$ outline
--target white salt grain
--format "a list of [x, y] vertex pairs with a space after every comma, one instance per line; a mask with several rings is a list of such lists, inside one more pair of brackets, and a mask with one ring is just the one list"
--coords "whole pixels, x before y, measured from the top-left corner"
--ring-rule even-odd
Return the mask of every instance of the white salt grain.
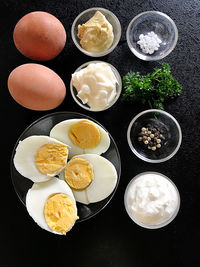
[[148, 54], [152, 54], [156, 51], [157, 51], [160, 46], [160, 44], [162, 41], [158, 38], [157, 34], [156, 34], [152, 31], [144, 35], [145, 34], [140, 34], [139, 39], [140, 40], [136, 43], [139, 44], [141, 49], [143, 53]]

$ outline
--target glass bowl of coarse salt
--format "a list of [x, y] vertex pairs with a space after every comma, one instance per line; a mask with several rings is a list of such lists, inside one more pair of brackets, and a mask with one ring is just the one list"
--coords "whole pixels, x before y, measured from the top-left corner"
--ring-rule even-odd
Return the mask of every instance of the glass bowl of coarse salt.
[[133, 54], [139, 58], [146, 61], [154, 61], [159, 60], [165, 57], [171, 53], [175, 47], [178, 39], [178, 31], [176, 25], [172, 19], [167, 15], [161, 12], [157, 11], [147, 11], [137, 15], [137, 16], [132, 19], [128, 26], [126, 33], [127, 42], [130, 49]]

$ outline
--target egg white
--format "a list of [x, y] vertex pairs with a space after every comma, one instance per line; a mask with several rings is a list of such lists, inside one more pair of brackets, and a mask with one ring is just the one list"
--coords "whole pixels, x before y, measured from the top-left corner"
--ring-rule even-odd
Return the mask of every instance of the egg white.
[[32, 187], [28, 190], [26, 197], [26, 207], [29, 214], [36, 223], [43, 229], [56, 234], [62, 234], [55, 231], [52, 231], [48, 226], [45, 220], [44, 213], [44, 209], [45, 203], [49, 196], [56, 193], [63, 193], [69, 196], [73, 199], [75, 206], [77, 215], [77, 211], [76, 202], [71, 189], [70, 188], [67, 184], [67, 183], [59, 179], [55, 178], [54, 178], [50, 180], [42, 183], [34, 183]]
[[[116, 186], [117, 182], [117, 172], [114, 166], [110, 161], [103, 157], [99, 155], [95, 154], [81, 154], [83, 155], [78, 155], [72, 158], [79, 157], [80, 157], [89, 161], [93, 167], [94, 174], [94, 178], [90, 185], [85, 189], [83, 190], [76, 190], [72, 189], [72, 191], [76, 200], [77, 201], [84, 204], [88, 204], [97, 202], [103, 200], [109, 196], [112, 193]], [[60, 173], [59, 177], [60, 179], [64, 179], [64, 171]]]
[[83, 154], [92, 153], [100, 155], [105, 152], [106, 152], [110, 145], [110, 138], [108, 132], [104, 130], [101, 126], [87, 119], [84, 119], [84, 120], [89, 121], [96, 125], [100, 131], [101, 137], [100, 142], [96, 147], [89, 149], [83, 149], [73, 143], [69, 137], [68, 134], [69, 129], [71, 125], [79, 121], [83, 120], [83, 119], [70, 119], [61, 122], [57, 124], [51, 129], [50, 133], [50, 137], [54, 138], [68, 145], [69, 147], [69, 158], [71, 158], [76, 155]]
[[[62, 144], [61, 142], [55, 139], [48, 136], [38, 135], [34, 135], [29, 137], [28, 137], [21, 141], [19, 143], [17, 146], [15, 155], [14, 156], [14, 165], [17, 171], [23, 176], [33, 181], [34, 182], [43, 182], [48, 180], [52, 177], [58, 174], [58, 172], [51, 174], [46, 175], [41, 173], [37, 168], [35, 164], [35, 155], [37, 151], [42, 145], [50, 143], [50, 144], [57, 143]], [[65, 167], [65, 165], [63, 168], [59, 170], [59, 172]], [[66, 163], [67, 165], [67, 161], [66, 159]]]

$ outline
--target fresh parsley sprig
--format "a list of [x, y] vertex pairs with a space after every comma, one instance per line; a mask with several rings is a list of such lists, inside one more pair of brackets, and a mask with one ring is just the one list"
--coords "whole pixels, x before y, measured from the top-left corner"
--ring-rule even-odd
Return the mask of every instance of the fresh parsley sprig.
[[162, 63], [162, 68], [155, 68], [153, 73], [141, 76], [139, 72], [128, 72], [123, 78], [123, 83], [124, 91], [122, 95], [122, 100], [132, 102], [140, 102], [143, 104], [149, 104], [150, 108], [154, 108], [164, 110], [164, 102], [167, 100], [172, 99], [180, 95], [182, 91], [182, 87], [178, 81], [173, 77], [171, 73], [169, 64], [165, 63]]

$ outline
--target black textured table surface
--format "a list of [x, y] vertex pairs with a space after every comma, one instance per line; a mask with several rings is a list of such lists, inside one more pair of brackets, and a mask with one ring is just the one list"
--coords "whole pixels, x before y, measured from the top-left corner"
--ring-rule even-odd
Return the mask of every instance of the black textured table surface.
[[[165, 0], [116, 0], [84, 1], [74, 0], [46, 1], [2, 0], [0, 4], [0, 44], [1, 124], [1, 169], [1, 215], [0, 224], [1, 228], [0, 249], [1, 253], [0, 266], [4, 267], [57, 266], [111, 266], [115, 267], [170, 266], [200, 266], [199, 251], [200, 229], [199, 230], [200, 192], [199, 163], [199, 138], [200, 128], [199, 124], [200, 106], [200, 57], [199, 53], [200, 41], [200, 0]], [[68, 233], [66, 237], [54, 235], [39, 228], [28, 215], [26, 209], [19, 200], [14, 190], [10, 175], [10, 159], [13, 148], [19, 136], [29, 124], [42, 116], [56, 111], [70, 111], [82, 113], [90, 116], [100, 122], [110, 132], [117, 144], [121, 156], [122, 170], [119, 186], [112, 200], [105, 209], [93, 218], [78, 224]], [[73, 20], [81, 11], [94, 6], [103, 7], [113, 11], [120, 21], [122, 26], [122, 34], [120, 42], [113, 52], [100, 59], [114, 65], [122, 76], [131, 70], [140, 72], [144, 74], [150, 72], [164, 61], [170, 64], [173, 75], [183, 86], [183, 94], [172, 102], [167, 104], [165, 109], [175, 117], [181, 125], [183, 136], [182, 144], [177, 154], [166, 163], [152, 164], [139, 160], [130, 150], [126, 138], [127, 128], [132, 118], [139, 112], [149, 107], [124, 103], [119, 100], [113, 107], [103, 112], [93, 113], [83, 110], [73, 101], [69, 89], [70, 76], [78, 66], [92, 59], [79, 51], [72, 42], [70, 31]], [[43, 63], [59, 74], [66, 84], [67, 94], [63, 103], [57, 108], [51, 111], [37, 112], [26, 109], [17, 104], [10, 96], [7, 87], [7, 79], [10, 72], [18, 65], [29, 62], [34, 62], [21, 55], [14, 46], [12, 35], [15, 24], [25, 14], [36, 10], [41, 10], [49, 12], [56, 16], [63, 24], [67, 33], [67, 40], [65, 48], [59, 56], [53, 60]], [[150, 230], [142, 228], [131, 221], [125, 211], [123, 200], [125, 188], [132, 177], [141, 172], [150, 170], [160, 172], [171, 178], [178, 187], [181, 198], [181, 205], [180, 210], [175, 220], [165, 227], [157, 230]], [[135, 15], [148, 10], [157, 10], [168, 14], [176, 23], [179, 33], [179, 37], [177, 45], [173, 52], [164, 59], [158, 62], [144, 62], [136, 58], [128, 48], [125, 37], [125, 33], [129, 22]]]

